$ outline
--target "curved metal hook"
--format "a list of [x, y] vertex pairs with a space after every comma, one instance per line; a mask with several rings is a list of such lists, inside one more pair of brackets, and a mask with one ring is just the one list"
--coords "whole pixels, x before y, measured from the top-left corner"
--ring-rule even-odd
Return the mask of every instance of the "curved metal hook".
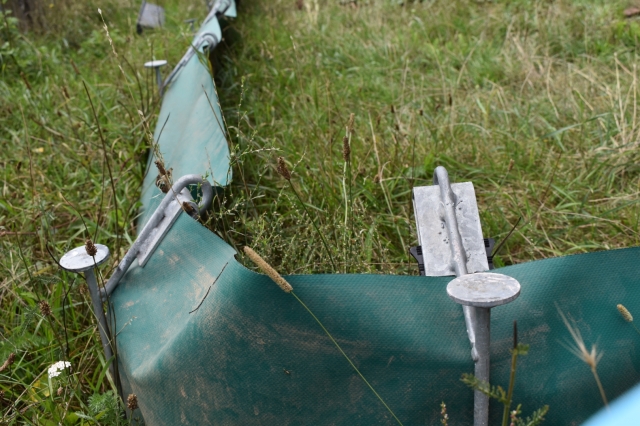
[[209, 48], [216, 46], [220, 41], [216, 35], [212, 33], [202, 33], [194, 43], [190, 46], [185, 54], [172, 71], [170, 75], [166, 78], [162, 86], [165, 87], [174, 79], [177, 74], [189, 61], [195, 54], [197, 49], [205, 45]]
[[111, 294], [132, 263], [137, 257], [139, 251], [143, 248], [157, 226], [161, 222], [165, 215], [165, 211], [169, 205], [173, 202], [183, 189], [190, 185], [200, 185], [203, 195], [201, 203], [198, 205], [200, 214], [203, 215], [210, 205], [213, 199], [213, 190], [211, 184], [199, 175], [193, 174], [183, 176], [175, 182], [171, 189], [165, 196], [148, 221], [131, 247], [119, 263], [114, 272], [101, 292], [103, 298]]

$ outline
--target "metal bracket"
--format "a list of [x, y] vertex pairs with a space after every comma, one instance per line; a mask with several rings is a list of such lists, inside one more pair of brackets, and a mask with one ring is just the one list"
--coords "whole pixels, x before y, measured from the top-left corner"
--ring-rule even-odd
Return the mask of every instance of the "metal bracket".
[[182, 203], [188, 203], [193, 214], [189, 214], [193, 217], [198, 215], [198, 211], [189, 203], [193, 201], [190, 191], [185, 187], [181, 192], [176, 194], [172, 199], [163, 212], [163, 217], [159, 223], [152, 229], [146, 239], [142, 242], [139, 250], [137, 254], [137, 258], [139, 266], [144, 267], [155, 250], [178, 217], [184, 208]]
[[211, 20], [214, 17], [221, 14], [222, 15], [233, 18], [237, 17], [237, 12], [236, 5], [234, 0], [216, 0], [215, 2], [206, 0], [209, 10], [209, 12], [204, 21], [203, 24], [205, 24]]
[[139, 34], [143, 33], [143, 28], [157, 28], [163, 26], [165, 22], [165, 15], [164, 8], [160, 6], [153, 4], [149, 3], [145, 0], [142, 3], [139, 13], [136, 26], [137, 32]]
[[[472, 182], [449, 184], [447, 172], [443, 167], [438, 167], [434, 176], [435, 186], [413, 187], [413, 201], [418, 237], [424, 263], [424, 276], [440, 276], [459, 275], [456, 271], [456, 267], [464, 266], [466, 273], [482, 272], [489, 270], [474, 188]], [[439, 185], [437, 179], [438, 171], [442, 176]], [[450, 235], [450, 231], [454, 231], [454, 236]]]
[[197, 49], [205, 45], [210, 49], [216, 46], [220, 41], [217, 35], [212, 33], [203, 33], [198, 37], [188, 49], [186, 53], [174, 68], [169, 76], [167, 77], [162, 85], [163, 88], [167, 86], [175, 77], [178, 73], [189, 61], [196, 53]]
[[[101, 291], [101, 295], [104, 299], [111, 294], [134, 260], [138, 259], [140, 267], [144, 266], [180, 214], [184, 210], [193, 212], [191, 216], [204, 215], [213, 200], [213, 190], [210, 183], [199, 175], [186, 175], [177, 180], [161, 202], [140, 233], [138, 237], [121, 261], [105, 286]], [[202, 202], [198, 206], [193, 202], [187, 185], [201, 185], [202, 195]]]
[[[424, 260], [421, 246], [410, 247], [410, 253], [418, 263], [419, 275], [425, 276], [425, 271]], [[493, 258], [492, 254], [495, 244], [495, 239], [491, 238], [484, 238], [484, 242], [487, 259], [489, 267], [489, 271], [494, 269]]]

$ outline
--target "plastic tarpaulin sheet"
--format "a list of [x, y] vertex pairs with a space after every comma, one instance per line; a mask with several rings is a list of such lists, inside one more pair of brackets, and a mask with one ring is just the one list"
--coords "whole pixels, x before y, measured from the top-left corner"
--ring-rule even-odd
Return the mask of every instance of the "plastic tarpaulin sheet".
[[[186, 215], [181, 215], [144, 269], [133, 265], [110, 299], [117, 319], [118, 363], [125, 393], [137, 394], [141, 413], [148, 425], [372, 425], [396, 423], [330, 341], [319, 326], [292, 296], [281, 291], [268, 277], [254, 273], [235, 261], [233, 248]], [[575, 321], [589, 347], [595, 342], [604, 355], [597, 368], [608, 398], [613, 399], [637, 383], [640, 376], [640, 335], [620, 317], [615, 305], [640, 306], [640, 248], [632, 248], [530, 262], [496, 270], [519, 280], [523, 288], [520, 297], [512, 303], [492, 309], [491, 383], [508, 386], [513, 319], [518, 321], [520, 341], [531, 345], [530, 353], [519, 360], [514, 402], [522, 403], [525, 415], [547, 403], [550, 407], [546, 425], [578, 425], [603, 406], [591, 370], [562, 345], [570, 338], [555, 305]], [[439, 404], [446, 402], [451, 425], [472, 424], [473, 392], [460, 381], [461, 374], [474, 371], [461, 307], [449, 299], [444, 288], [453, 277], [369, 275], [312, 275], [287, 277], [297, 294], [324, 324], [404, 425], [439, 425]], [[492, 401], [490, 424], [498, 424], [502, 407]]]

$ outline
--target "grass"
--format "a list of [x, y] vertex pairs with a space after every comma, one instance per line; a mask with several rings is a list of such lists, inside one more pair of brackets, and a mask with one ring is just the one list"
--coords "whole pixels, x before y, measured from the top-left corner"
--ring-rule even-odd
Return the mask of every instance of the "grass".
[[[520, 217], [520, 224], [495, 260], [499, 266], [559, 255], [638, 245], [639, 133], [637, 50], [640, 22], [622, 18], [627, 2], [592, 0], [560, 1], [425, 2], [304, 0], [300, 1], [243, 1], [215, 61], [215, 76], [233, 150], [234, 181], [226, 190], [224, 204], [207, 224], [237, 248], [250, 245], [281, 273], [358, 272], [417, 274], [407, 250], [416, 243], [410, 188], [431, 183], [433, 168], [444, 164], [453, 182], [474, 181], [485, 235], [503, 239]], [[60, 1], [21, 31], [8, 17], [0, 22], [0, 130], [2, 177], [0, 203], [0, 365], [14, 352], [16, 361], [0, 374], [0, 414], [6, 423], [46, 424], [91, 422], [72, 413], [96, 417], [113, 407], [108, 398], [111, 389], [83, 278], [62, 272], [54, 260], [89, 237], [112, 248], [112, 267], [134, 238], [139, 192], [148, 150], [144, 123], [153, 128], [159, 106], [152, 74], [140, 66], [152, 57], [177, 62], [191, 40], [184, 19], [206, 15], [201, 0], [159, 0], [167, 9], [167, 26], [137, 37], [134, 23], [139, 4], [121, 0], [84, 2]], [[63, 382], [47, 384], [46, 369], [63, 358], [74, 366]], [[285, 158], [297, 196], [276, 170], [278, 155]], [[101, 7], [118, 57], [114, 56], [96, 8]], [[48, 302], [53, 314], [44, 317], [38, 301]], [[348, 165], [343, 156], [345, 135], [351, 151]], [[328, 254], [313, 224], [327, 241]]]
[[[640, 29], [637, 22], [622, 19], [623, 2], [554, 2], [408, 3], [403, 7], [387, 2], [352, 3], [322, 2], [316, 14], [313, 0], [300, 10], [287, 2], [249, 4], [234, 27], [244, 38], [233, 49], [219, 75], [219, 92], [235, 142], [240, 152], [273, 149], [244, 157], [243, 178], [255, 187], [253, 198], [237, 216], [245, 227], [236, 228], [226, 237], [240, 246], [247, 240], [283, 273], [331, 271], [318, 238], [281, 177], [275, 174], [275, 155], [285, 156], [293, 172], [292, 182], [313, 212], [334, 250], [333, 258], [349, 272], [415, 273], [406, 249], [416, 243], [411, 201], [411, 186], [430, 184], [435, 165], [446, 165], [454, 182], [473, 180], [478, 196], [484, 234], [501, 239], [522, 216], [522, 222], [503, 250], [497, 264], [508, 264], [553, 256], [636, 245], [638, 241], [637, 113], [635, 105], [637, 86], [635, 35]], [[351, 139], [351, 199], [346, 200], [340, 184], [343, 176], [342, 141], [350, 112], [355, 114], [354, 134]], [[352, 224], [344, 227], [344, 204], [353, 205]], [[345, 257], [344, 244], [353, 250]]]

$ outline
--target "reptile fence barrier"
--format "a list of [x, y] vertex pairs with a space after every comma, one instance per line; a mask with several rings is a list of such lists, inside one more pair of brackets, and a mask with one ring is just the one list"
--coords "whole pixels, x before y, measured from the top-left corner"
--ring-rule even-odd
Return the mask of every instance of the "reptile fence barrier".
[[[155, 185], [151, 172], [146, 175], [141, 201], [144, 209], [138, 238], [103, 290], [94, 288], [96, 315], [103, 318], [102, 303], [108, 297], [109, 316], [101, 328], [106, 350], [115, 352], [122, 395], [137, 394], [139, 415], [149, 425], [378, 425], [398, 423], [305, 309], [266, 276], [249, 271], [236, 260], [234, 249], [183, 211], [198, 215], [208, 207], [214, 187], [230, 183], [229, 156], [221, 113], [210, 74], [195, 54], [214, 47], [221, 38], [218, 14], [236, 15], [232, 0], [217, 1], [186, 54], [162, 85], [163, 101], [155, 136], [165, 161], [179, 179], [165, 197]], [[473, 392], [459, 380], [463, 373], [479, 372], [473, 361], [483, 360], [490, 383], [505, 386], [509, 381], [513, 321], [517, 319], [520, 340], [530, 345], [530, 354], [520, 360], [514, 394], [526, 414], [546, 404], [551, 407], [545, 421], [551, 425], [580, 425], [603, 406], [591, 371], [562, 345], [569, 335], [558, 310], [570, 314], [588, 342], [596, 342], [605, 353], [597, 368], [609, 398], [617, 397], [635, 385], [640, 379], [640, 338], [616, 311], [615, 305], [640, 306], [640, 247], [541, 260], [495, 269], [496, 281], [480, 281], [488, 266], [472, 183], [448, 183], [445, 169], [438, 168], [435, 185], [413, 189], [421, 259], [421, 276], [346, 274], [293, 275], [285, 277], [384, 401], [404, 425], [440, 424], [440, 402], [446, 402], [452, 424], [497, 424], [503, 407], [492, 402], [484, 415]], [[490, 304], [484, 304], [477, 292], [472, 300], [451, 289], [458, 284], [489, 294]], [[205, 196], [195, 205], [189, 188], [198, 184]], [[627, 398], [639, 399], [637, 391]]]

